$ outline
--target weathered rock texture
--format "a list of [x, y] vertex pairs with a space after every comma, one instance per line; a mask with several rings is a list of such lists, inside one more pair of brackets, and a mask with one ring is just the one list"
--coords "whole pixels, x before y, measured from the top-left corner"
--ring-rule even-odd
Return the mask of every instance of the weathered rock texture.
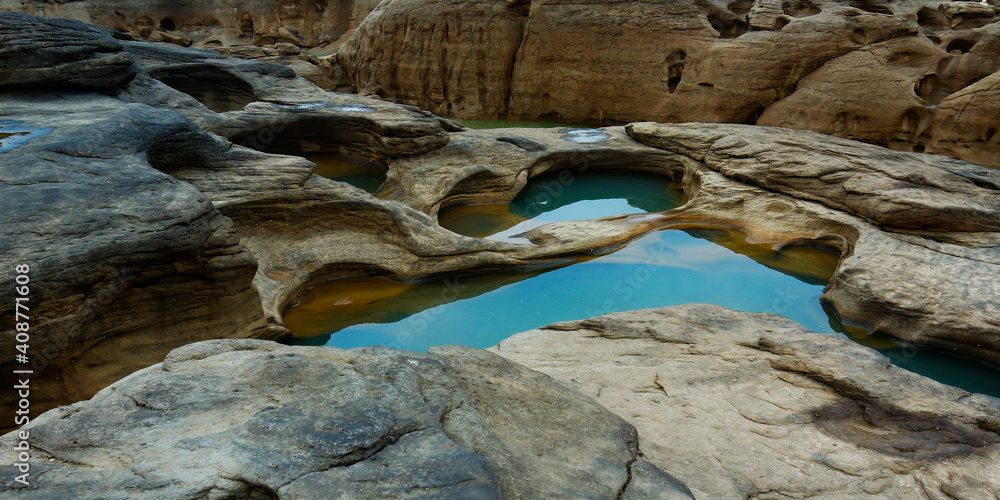
[[664, 0], [621, 2], [552, 0], [471, 2], [464, 0], [392, 0], [378, 5], [339, 51], [339, 60], [355, 90], [421, 106], [437, 113], [467, 118], [498, 117], [557, 119], [575, 123], [649, 121], [670, 122], [732, 122], [808, 129], [911, 151], [935, 152], [1000, 167], [996, 117], [996, 73], [999, 68], [997, 8], [968, 2], [770, 1], [703, 2]]
[[[364, 113], [338, 110], [337, 106], [355, 98], [324, 93], [281, 66], [231, 59], [207, 52], [127, 41], [107, 47], [130, 64], [131, 83], [108, 79], [108, 86], [125, 86], [114, 98], [97, 93], [61, 91], [58, 87], [80, 88], [94, 70], [95, 53], [68, 48], [62, 73], [36, 72], [33, 84], [40, 92], [9, 92], [0, 96], [2, 138], [10, 130], [14, 137], [0, 149], [0, 181], [4, 186], [4, 213], [8, 214], [0, 236], [3, 266], [11, 270], [19, 263], [31, 266], [31, 326], [32, 410], [37, 412], [94, 395], [97, 390], [135, 370], [161, 361], [169, 350], [197, 340], [248, 336], [274, 338], [287, 333], [276, 319], [270, 295], [261, 296], [253, 285], [258, 262], [241, 240], [238, 227], [218, 209], [237, 211], [249, 204], [266, 217], [284, 217], [304, 210], [294, 204], [323, 204], [342, 217], [339, 203], [373, 198], [350, 187], [316, 178], [322, 188], [308, 190], [313, 164], [300, 158], [272, 155], [238, 146], [197, 126], [218, 127], [222, 133], [244, 133], [246, 144], [263, 149], [285, 130], [294, 132], [304, 119], [315, 128], [312, 140], [375, 158], [421, 152], [448, 141], [436, 117], [369, 99]], [[45, 67], [50, 55], [44, 38], [27, 34], [11, 43], [26, 48], [13, 68]], [[8, 322], [0, 338], [4, 384], [10, 382], [16, 354], [14, 324]], [[260, 103], [264, 111], [216, 113], [205, 105], [235, 108], [232, 99], [256, 100], [284, 98], [289, 104]], [[87, 40], [98, 31], [81, 23], [58, 23], [57, 39]], [[12, 26], [22, 20], [46, 26], [48, 21], [3, 12], [0, 25]], [[228, 84], [246, 93], [212, 94], [214, 83]], [[1, 418], [10, 425], [14, 401], [5, 395]], [[9, 300], [1, 306], [3, 314], [13, 318], [15, 304]], [[3, 276], [1, 285], [13, 291], [13, 271]], [[237, 222], [253, 229], [257, 220], [248, 217]], [[294, 102], [307, 98], [327, 98], [301, 105]], [[252, 247], [268, 244], [247, 238]]]
[[685, 483], [698, 499], [737, 498], [991, 498], [1000, 494], [996, 463], [1000, 458], [1000, 400], [942, 385], [889, 364], [886, 358], [843, 337], [810, 332], [796, 323], [775, 315], [742, 313], [718, 306], [700, 304], [614, 314], [581, 321], [561, 323], [516, 335], [494, 348], [498, 354], [549, 375], [589, 395], [636, 426], [644, 458]]
[[[261, 153], [232, 151], [177, 113], [123, 102], [96, 94], [4, 94], [0, 101], [5, 117], [41, 133], [24, 145], [0, 154], [0, 179], [5, 194], [0, 200], [8, 219], [0, 227], [3, 265], [10, 269], [21, 263], [30, 265], [31, 366], [35, 371], [31, 402], [39, 410], [90, 396], [105, 385], [137, 369], [158, 362], [169, 349], [200, 339], [257, 335], [268, 330], [257, 293], [250, 285], [257, 265], [253, 257], [242, 244], [234, 227], [199, 190], [150, 166], [160, 161], [163, 146], [181, 147], [169, 154], [202, 154], [218, 161], [259, 160]], [[14, 363], [15, 325], [6, 322], [0, 345], [4, 383], [9, 382]], [[8, 290], [13, 290], [15, 274], [8, 271], [0, 280]], [[14, 301], [7, 301], [0, 308], [9, 318], [14, 316]], [[4, 421], [15, 410], [7, 403], [3, 409]]]
[[10, 14], [0, 17], [0, 89], [49, 87], [80, 88], [107, 91], [116, 91], [125, 86], [134, 76], [131, 57], [122, 52], [122, 45], [105, 31], [82, 23], [64, 20], [50, 20], [25, 15]]
[[93, 0], [62, 2], [43, 2], [27, 0], [0, 0], [0, 10], [22, 12], [36, 16], [66, 18], [109, 27], [149, 41], [164, 41], [202, 47], [219, 47], [235, 45], [264, 45], [277, 42], [288, 42], [302, 46], [313, 47], [338, 40], [349, 30], [357, 25], [378, 2], [373, 0], [300, 1], [257, 0], [252, 2], [198, 0], [179, 2], [148, 2], [133, 0]]
[[898, 152], [816, 133], [738, 125], [661, 125], [642, 123], [623, 128], [604, 128], [607, 140], [590, 144], [570, 143], [562, 130], [511, 129], [454, 133], [448, 145], [423, 155], [392, 160], [382, 194], [431, 214], [452, 204], [510, 201], [531, 177], [550, 171], [620, 170], [649, 172], [681, 180], [688, 203], [661, 216], [611, 217], [597, 221], [548, 224], [525, 234], [538, 245], [518, 252], [524, 258], [609, 251], [655, 229], [712, 226], [739, 230], [749, 235], [748, 241], [783, 248], [789, 245], [817, 246], [838, 251], [842, 258], [823, 299], [846, 324], [927, 347], [973, 356], [995, 365], [1000, 364], [1000, 265], [998, 216], [1000, 211], [1000, 174], [995, 170], [937, 156]]
[[[49, 412], [25, 427], [38, 454], [32, 470], [35, 488], [21, 491], [12, 486], [14, 433], [2, 437], [3, 498], [530, 498], [614, 498], [652, 492], [651, 498], [691, 498], [683, 485], [639, 457], [635, 428], [583, 395], [542, 375], [487, 352], [458, 347], [440, 347], [425, 355], [379, 347], [348, 351], [331, 348], [285, 347], [265, 340], [199, 342], [172, 352], [162, 364], [145, 369], [103, 390], [93, 399]], [[631, 492], [633, 482], [641, 491]]]
[[167, 42], [175, 45], [217, 49], [232, 56], [282, 64], [292, 68], [300, 75], [324, 88], [334, 89], [344, 85], [341, 72], [331, 56], [359, 23], [377, 4], [378, 0], [296, 1], [269, 0], [249, 2], [229, 0], [225, 1], [147, 2], [131, 0], [89, 0], [65, 2], [49, 2], [30, 0], [0, 0], [0, 11], [11, 11], [51, 18], [65, 18], [112, 28], [126, 37], [155, 42]]

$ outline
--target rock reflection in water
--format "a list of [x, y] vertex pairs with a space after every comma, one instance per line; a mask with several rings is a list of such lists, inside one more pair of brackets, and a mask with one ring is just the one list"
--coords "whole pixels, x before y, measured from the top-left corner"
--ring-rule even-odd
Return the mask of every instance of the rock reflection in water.
[[387, 177], [386, 169], [364, 161], [351, 159], [343, 156], [319, 153], [306, 153], [301, 156], [316, 164], [314, 174], [334, 180], [347, 183], [374, 194], [385, 181]]
[[[416, 284], [401, 284], [381, 277], [336, 281], [315, 288], [285, 314], [286, 324], [299, 338], [292, 343], [306, 345], [328, 345], [343, 348], [380, 345], [423, 351], [432, 346], [452, 344], [488, 348], [513, 334], [561, 321], [581, 319], [613, 312], [689, 303], [711, 303], [751, 312], [768, 312], [788, 317], [813, 330], [826, 333], [847, 332], [818, 302], [825, 284], [835, 268], [838, 257], [820, 248], [794, 247], [774, 251], [770, 245], [748, 244], [744, 235], [736, 232], [694, 229], [661, 231], [649, 235], [614, 253], [545, 272], [466, 277]], [[904, 368], [971, 391], [1000, 395], [1000, 378], [995, 371], [975, 364], [920, 350], [912, 356], [893, 356]], [[900, 351], [894, 344], [854, 332], [851, 338], [891, 355]]]
[[440, 212], [439, 222], [443, 227], [462, 235], [499, 240], [507, 239], [520, 233], [548, 223], [572, 220], [587, 220], [623, 214], [667, 211], [684, 203], [683, 191], [669, 178], [646, 174], [615, 172], [603, 172], [573, 173], [563, 171], [545, 174], [532, 179], [510, 204], [468, 205], [448, 208]]

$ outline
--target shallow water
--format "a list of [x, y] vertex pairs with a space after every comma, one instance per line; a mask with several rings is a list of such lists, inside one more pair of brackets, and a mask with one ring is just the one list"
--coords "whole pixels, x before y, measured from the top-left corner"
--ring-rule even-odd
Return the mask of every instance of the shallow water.
[[493, 239], [509, 239], [520, 233], [551, 222], [574, 220], [587, 220], [623, 214], [666, 211], [683, 204], [683, 191], [668, 178], [646, 174], [599, 172], [580, 174], [564, 171], [534, 177], [510, 204], [470, 205], [449, 208], [441, 211], [438, 222], [444, 227], [462, 235]]
[[[689, 303], [711, 303], [751, 312], [769, 312], [788, 317], [815, 331], [830, 333], [844, 330], [818, 302], [825, 282], [836, 263], [836, 257], [815, 248], [796, 248], [774, 253], [748, 245], [737, 235], [722, 236], [721, 232], [667, 230], [649, 235], [615, 253], [546, 272], [456, 278], [419, 284], [404, 284], [381, 278], [363, 278], [335, 281], [315, 288], [284, 316], [287, 326], [299, 337], [292, 342], [298, 345], [330, 345], [343, 349], [378, 344], [424, 352], [430, 346], [454, 344], [478, 348], [490, 347], [513, 334], [560, 321], [582, 319], [606, 313]], [[970, 362], [922, 351], [909, 358], [891, 342], [869, 338], [863, 332], [854, 339], [888, 354], [897, 365], [967, 390], [1000, 396], [1000, 373]], [[768, 267], [747, 256], [706, 239], [727, 242], [757, 257], [771, 255], [762, 261], [779, 269]]]
[[[384, 278], [350, 278], [315, 286], [284, 318], [298, 345], [328, 345], [342, 348], [381, 345], [420, 351], [436, 345], [454, 344], [480, 348], [490, 347], [513, 334], [561, 321], [582, 319], [607, 313], [698, 302], [717, 304], [744, 311], [774, 313], [793, 319], [813, 331], [843, 334], [864, 345], [880, 350], [899, 366], [967, 390], [1000, 396], [1000, 374], [989, 368], [943, 355], [903, 348], [890, 341], [870, 337], [864, 330], [844, 328], [818, 301], [836, 266], [840, 256], [813, 247], [776, 248], [748, 243], [743, 234], [715, 229], [689, 229], [655, 232], [614, 253], [548, 271], [471, 276], [421, 283], [400, 283]], [[467, 236], [515, 239], [517, 234], [546, 223], [569, 220], [586, 220], [619, 214], [667, 211], [684, 203], [682, 191], [670, 179], [644, 174], [608, 173], [597, 172], [573, 175], [563, 172], [535, 177], [510, 204], [464, 206], [443, 210], [438, 218], [443, 227]]]
[[19, 147], [23, 146], [33, 139], [50, 133], [55, 129], [48, 127], [36, 127], [24, 126], [21, 122], [11, 121], [0, 121], [0, 153], [15, 149]]
[[334, 155], [315, 153], [304, 153], [300, 155], [316, 164], [315, 174], [337, 181], [347, 183], [371, 193], [375, 193], [381, 185], [387, 178], [387, 170], [376, 165], [358, 160], [352, 160], [339, 155]]

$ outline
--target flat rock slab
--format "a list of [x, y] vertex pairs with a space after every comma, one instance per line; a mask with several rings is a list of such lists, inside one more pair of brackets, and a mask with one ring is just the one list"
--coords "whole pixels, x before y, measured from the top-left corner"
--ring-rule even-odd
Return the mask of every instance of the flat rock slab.
[[40, 499], [74, 498], [616, 498], [627, 493], [632, 498], [690, 498], [682, 484], [637, 456], [636, 429], [589, 398], [545, 376], [485, 351], [449, 346], [421, 354], [379, 347], [347, 351], [323, 347], [289, 347], [262, 340], [219, 340], [192, 344], [173, 351], [163, 363], [144, 369], [104, 389], [91, 400], [50, 411], [21, 429], [30, 433], [35, 452], [32, 489], [13, 489], [14, 432], [3, 437], [1, 498]]
[[889, 364], [887, 358], [840, 336], [810, 332], [796, 323], [776, 315], [743, 313], [715, 305], [694, 304], [614, 314], [580, 321], [561, 323], [516, 335], [492, 349], [503, 356], [540, 371], [583, 391], [637, 427], [642, 457], [684, 482], [698, 498], [860, 498], [995, 498], [1000, 492], [997, 462], [1000, 456], [1000, 400], [940, 384]]

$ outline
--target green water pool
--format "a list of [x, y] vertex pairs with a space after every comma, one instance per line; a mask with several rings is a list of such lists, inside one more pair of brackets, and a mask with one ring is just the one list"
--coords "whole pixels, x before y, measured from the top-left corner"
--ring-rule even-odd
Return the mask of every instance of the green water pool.
[[314, 174], [334, 180], [347, 183], [374, 194], [387, 179], [387, 169], [361, 160], [347, 158], [340, 155], [334, 155], [318, 153], [300, 153], [303, 157], [316, 164]]

